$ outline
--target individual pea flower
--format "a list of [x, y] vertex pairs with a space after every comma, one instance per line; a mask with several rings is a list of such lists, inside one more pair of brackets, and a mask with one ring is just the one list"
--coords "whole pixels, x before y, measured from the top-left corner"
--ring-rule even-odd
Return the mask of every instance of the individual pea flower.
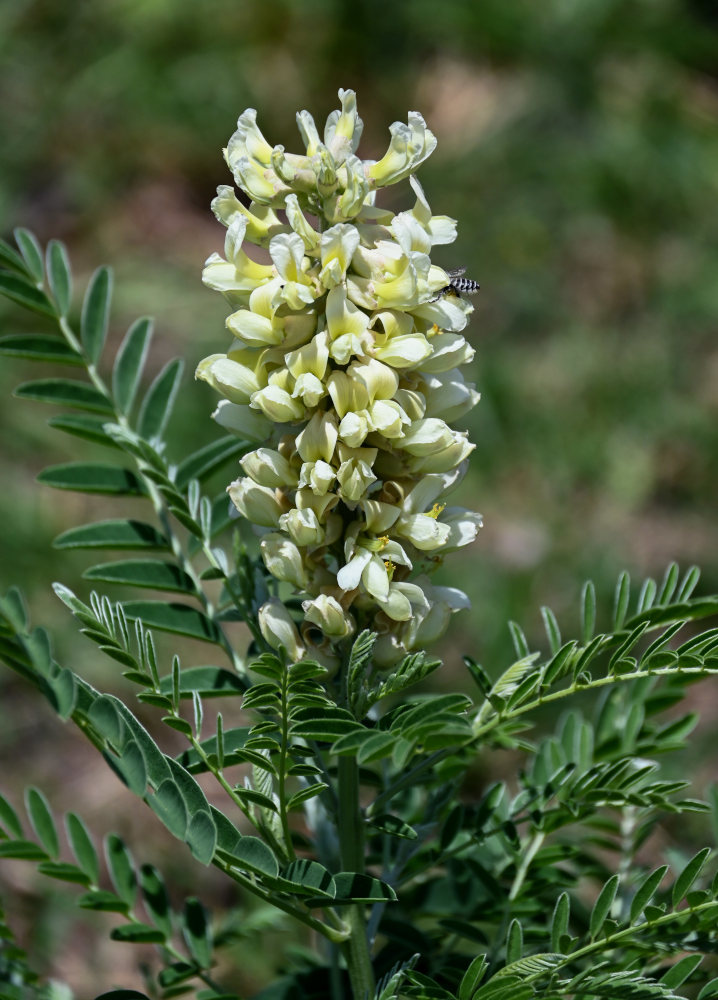
[[422, 116], [415, 112], [409, 112], [407, 126], [397, 121], [390, 126], [391, 140], [389, 148], [383, 158], [367, 167], [366, 172], [371, 182], [376, 186], [385, 186], [403, 179], [413, 173], [418, 167], [435, 149], [437, 142], [436, 138], [428, 128]]
[[247, 230], [247, 218], [238, 215], [228, 226], [225, 242], [225, 250], [226, 260], [214, 252], [207, 260], [203, 273], [203, 281], [210, 288], [221, 292], [232, 302], [243, 303], [256, 288], [276, 277], [274, 270], [270, 265], [263, 265], [252, 260], [241, 247]]
[[[474, 406], [479, 396], [460, 370], [475, 354], [464, 333], [473, 306], [458, 295], [446, 292], [450, 275], [430, 259], [433, 247], [454, 242], [457, 224], [446, 216], [434, 215], [414, 173], [437, 143], [420, 114], [411, 111], [407, 124], [393, 123], [388, 152], [378, 161], [362, 160], [357, 151], [362, 128], [353, 91], [341, 90], [341, 108], [331, 113], [322, 135], [306, 110], [296, 116], [305, 151], [296, 155], [268, 142], [259, 130], [254, 109], [244, 112], [224, 154], [244, 199], [227, 186], [220, 187], [211, 207], [226, 228], [225, 257], [210, 256], [202, 280], [225, 296], [233, 309], [225, 322], [233, 340], [225, 354], [213, 354], [199, 363], [196, 374], [223, 396], [214, 417], [225, 428], [258, 445], [241, 459], [243, 475], [227, 488], [233, 505], [258, 531], [262, 561], [269, 575], [301, 595], [304, 620], [300, 627], [276, 597], [265, 602], [258, 615], [266, 643], [293, 656], [315, 655], [328, 665], [339, 664], [341, 643], [365, 626], [377, 632], [376, 662], [387, 666], [421, 644], [438, 638], [453, 613], [466, 605], [466, 596], [452, 588], [433, 587], [422, 573], [449, 552], [475, 540], [481, 516], [446, 504], [446, 497], [460, 479], [473, 446], [466, 432], [451, 426]], [[414, 206], [397, 214], [374, 203], [377, 189], [409, 178]], [[264, 248], [269, 260], [261, 263], [243, 247], [247, 243]]]

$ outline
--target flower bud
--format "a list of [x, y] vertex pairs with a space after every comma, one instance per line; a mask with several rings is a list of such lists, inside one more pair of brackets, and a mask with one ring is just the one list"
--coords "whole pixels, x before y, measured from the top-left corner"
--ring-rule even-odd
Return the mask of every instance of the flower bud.
[[322, 413], [316, 412], [304, 429], [298, 436], [296, 441], [297, 449], [303, 461], [312, 462], [321, 459], [330, 463], [338, 437], [336, 414], [329, 412]]
[[275, 385], [270, 385], [256, 392], [252, 395], [250, 404], [253, 408], [261, 410], [270, 421], [277, 423], [291, 422], [302, 418], [305, 413], [305, 409], [301, 401], [293, 398], [287, 391]]
[[347, 501], [355, 502], [361, 499], [365, 494], [367, 489], [377, 478], [373, 471], [372, 466], [377, 454], [377, 449], [358, 448], [354, 449], [340, 444], [338, 449], [341, 463], [337, 472], [337, 479], [342, 497]]
[[362, 500], [361, 506], [366, 518], [366, 530], [374, 534], [379, 535], [384, 534], [397, 520], [402, 512], [399, 507], [386, 503], [374, 500]]
[[362, 445], [367, 435], [372, 428], [367, 410], [364, 410], [358, 413], [352, 412], [347, 413], [342, 419], [339, 426], [339, 436], [340, 440], [350, 447], [357, 448]]
[[310, 508], [300, 509], [294, 508], [279, 518], [279, 526], [286, 531], [297, 545], [304, 548], [320, 544], [323, 539], [324, 531], [314, 510]]
[[472, 385], [466, 383], [460, 371], [456, 370], [450, 370], [444, 373], [426, 376], [424, 380], [425, 389], [423, 393], [426, 399], [426, 415], [431, 417], [438, 416], [449, 423], [458, 419], [475, 406], [479, 399], [479, 395]]
[[211, 204], [211, 208], [216, 218], [227, 227], [238, 217], [243, 217], [246, 221], [246, 239], [255, 244], [266, 246], [271, 236], [282, 230], [282, 223], [270, 207], [262, 205], [251, 205], [249, 209], [240, 202], [232, 188], [226, 185], [222, 185], [217, 188], [217, 195]]
[[271, 598], [259, 609], [258, 616], [259, 624], [262, 635], [270, 647], [278, 651], [283, 648], [292, 662], [302, 658], [305, 652], [296, 626], [289, 613], [280, 600], [276, 598]]
[[454, 469], [464, 461], [475, 447], [473, 443], [469, 442], [465, 432], [453, 432], [451, 442], [440, 450], [421, 456], [411, 458], [407, 464], [412, 473], [416, 474], [431, 473], [442, 473]]
[[341, 639], [352, 633], [354, 625], [351, 618], [343, 609], [337, 600], [332, 596], [322, 593], [313, 600], [304, 601], [302, 605], [306, 620], [320, 628], [324, 634], [336, 639]]
[[338, 285], [343, 281], [352, 258], [358, 247], [360, 238], [355, 226], [347, 224], [338, 224], [325, 231], [321, 236], [321, 260], [322, 268], [320, 272], [319, 279], [326, 289], [330, 289]]
[[411, 423], [409, 418], [398, 403], [393, 400], [378, 400], [371, 405], [368, 413], [372, 429], [378, 432], [388, 439], [395, 439], [403, 436], [405, 426]]
[[410, 455], [417, 456], [430, 455], [441, 451], [453, 442], [453, 433], [445, 422], [437, 418], [424, 418], [413, 423], [405, 432], [402, 442], [402, 446]]
[[309, 486], [314, 494], [322, 496], [327, 493], [335, 479], [335, 472], [331, 465], [321, 460], [314, 462], [307, 462], [302, 464], [299, 480], [299, 487]]
[[260, 448], [244, 455], [240, 460], [240, 464], [245, 472], [258, 484], [265, 487], [275, 488], [296, 485], [298, 481], [297, 474], [285, 457], [277, 451], [267, 448]]
[[430, 339], [432, 354], [422, 365], [422, 370], [429, 373], [441, 373], [470, 362], [474, 357], [475, 351], [460, 334], [452, 333], [440, 333]]
[[242, 515], [256, 525], [274, 528], [278, 527], [283, 510], [274, 490], [259, 485], [249, 478], [242, 478], [230, 484], [227, 491], [232, 502]]
[[263, 560], [269, 572], [278, 580], [290, 583], [300, 589], [304, 589], [307, 582], [307, 577], [299, 548], [283, 534], [273, 533], [263, 536], [260, 545], [260, 549]]
[[255, 372], [250, 368], [222, 355], [212, 355], [200, 362], [195, 373], [195, 377], [207, 381], [210, 385], [233, 403], [242, 404], [248, 404], [253, 393], [259, 390], [260, 386]]
[[389, 338], [384, 345], [377, 347], [374, 352], [377, 358], [394, 368], [400, 369], [414, 367], [419, 365], [432, 354], [432, 345], [423, 334], [415, 333], [404, 336]]
[[281, 344], [284, 334], [282, 322], [276, 322], [270, 317], [242, 308], [227, 316], [226, 325], [235, 337], [249, 345], [256, 347], [261, 347]]
[[294, 388], [291, 395], [294, 398], [300, 399], [306, 408], [310, 409], [315, 407], [318, 403], [326, 394], [326, 390], [321, 380], [316, 376], [311, 373], [305, 373], [297, 377]]

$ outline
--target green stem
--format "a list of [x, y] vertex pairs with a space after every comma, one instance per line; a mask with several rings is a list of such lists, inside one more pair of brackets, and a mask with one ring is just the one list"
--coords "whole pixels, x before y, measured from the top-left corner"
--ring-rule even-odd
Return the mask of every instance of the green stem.
[[[711, 900], [704, 903], [678, 911], [674, 911], [657, 918], [638, 925], [633, 924], [603, 938], [598, 939], [572, 952], [550, 969], [552, 973], [573, 963], [577, 960], [596, 953], [605, 952], [627, 939], [632, 946], [639, 934], [647, 930], [652, 931], [667, 925], [686, 916], [703, 912], [716, 906], [716, 900]], [[544, 970], [522, 980], [522, 985], [532, 984], [547, 974]]]
[[278, 773], [278, 785], [277, 789], [283, 837], [285, 844], [285, 849], [290, 861], [296, 860], [289, 823], [287, 808], [286, 782], [287, 778], [289, 735], [289, 713], [288, 694], [289, 674], [287, 665], [285, 663], [283, 672], [282, 687], [281, 738]]
[[546, 836], [545, 832], [541, 831], [537, 831], [527, 846], [523, 849], [522, 859], [517, 869], [515, 877], [508, 897], [509, 901], [514, 901], [518, 896], [535, 855], [543, 843]]
[[[359, 785], [358, 766], [355, 757], [338, 757], [338, 828], [342, 868], [362, 875], [364, 871], [364, 822], [359, 801]], [[347, 919], [350, 929], [350, 935], [343, 945], [344, 956], [346, 961], [354, 1000], [369, 1000], [374, 995], [375, 983], [368, 942], [365, 908], [360, 903], [348, 907]]]

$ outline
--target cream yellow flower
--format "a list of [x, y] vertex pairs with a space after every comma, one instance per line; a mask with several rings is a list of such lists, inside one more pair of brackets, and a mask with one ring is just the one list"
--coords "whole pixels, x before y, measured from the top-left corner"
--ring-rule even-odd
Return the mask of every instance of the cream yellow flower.
[[[336, 661], [336, 646], [363, 626], [378, 632], [377, 661], [387, 665], [443, 632], [451, 615], [469, 603], [460, 590], [435, 587], [413, 568], [437, 562], [445, 553], [473, 541], [482, 521], [478, 514], [446, 505], [444, 498], [460, 478], [473, 446], [466, 433], [451, 426], [478, 402], [478, 394], [460, 371], [475, 355], [463, 333], [473, 306], [457, 295], [442, 293], [450, 281], [446, 271], [431, 261], [432, 248], [455, 240], [456, 221], [433, 214], [414, 171], [432, 153], [437, 141], [418, 112], [391, 126], [389, 149], [378, 161], [362, 161], [357, 152], [362, 129], [353, 90], [340, 90], [341, 108], [330, 114], [322, 136], [308, 111], [296, 116], [305, 151], [295, 155], [269, 143], [258, 128], [254, 109], [244, 112], [224, 154], [248, 206], [227, 186], [219, 187], [212, 211], [227, 228], [224, 257], [213, 253], [205, 265], [203, 281], [226, 297], [232, 308], [226, 324], [234, 339], [226, 354], [214, 354], [200, 362], [196, 373], [224, 397], [214, 416], [222, 426], [260, 445], [241, 459], [244, 475], [228, 487], [232, 503], [261, 535], [260, 552], [268, 574], [300, 591], [305, 619], [301, 627], [276, 597], [261, 607], [258, 622], [267, 643], [296, 657], [307, 651]], [[409, 178], [414, 206], [396, 214], [374, 204], [376, 189]], [[247, 244], [263, 248], [258, 255], [245, 249]]]

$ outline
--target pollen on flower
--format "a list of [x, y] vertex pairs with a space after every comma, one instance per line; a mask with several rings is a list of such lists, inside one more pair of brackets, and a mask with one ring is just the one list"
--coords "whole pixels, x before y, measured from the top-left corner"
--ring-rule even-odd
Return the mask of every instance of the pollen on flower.
[[[223, 256], [214, 252], [206, 262], [202, 280], [231, 303], [227, 326], [234, 338], [225, 354], [214, 354], [200, 362], [196, 373], [224, 397], [214, 416], [227, 429], [258, 446], [240, 462], [246, 475], [228, 488], [233, 504], [262, 534], [261, 554], [269, 574], [297, 588], [311, 629], [301, 631], [309, 653], [327, 662], [335, 645], [354, 631], [391, 619], [393, 642], [382, 644], [386, 666], [438, 635], [436, 624], [467, 605], [467, 597], [454, 588], [434, 587], [420, 569], [439, 563], [447, 552], [472, 541], [480, 525], [479, 515], [454, 507], [448, 513], [443, 498], [462, 477], [473, 444], [450, 424], [477, 403], [478, 395], [460, 371], [474, 356], [462, 333], [474, 308], [462, 296], [441, 296], [447, 272], [431, 263], [432, 248], [456, 239], [455, 221], [432, 213], [415, 173], [437, 144], [420, 114], [411, 111], [407, 125], [393, 125], [388, 152], [375, 162], [356, 155], [362, 128], [353, 91], [340, 90], [341, 110], [329, 115], [322, 143], [312, 117], [305, 110], [296, 117], [306, 152], [292, 155], [267, 142], [258, 127], [254, 109], [243, 112], [225, 153], [227, 162], [248, 206], [223, 184], [211, 208], [227, 230]], [[408, 179], [414, 196], [406, 210], [393, 213], [374, 202], [379, 188]], [[247, 245], [263, 247], [272, 264], [258, 264]], [[280, 612], [272, 605], [262, 621], [273, 623]]]

